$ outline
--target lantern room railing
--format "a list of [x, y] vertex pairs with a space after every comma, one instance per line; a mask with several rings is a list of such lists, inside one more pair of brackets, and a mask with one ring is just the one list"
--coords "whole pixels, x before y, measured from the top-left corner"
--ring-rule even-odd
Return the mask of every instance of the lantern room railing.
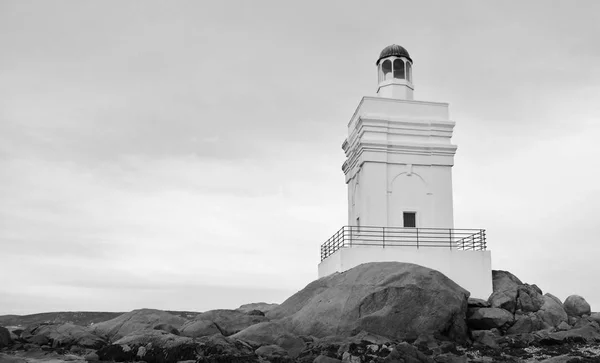
[[365, 246], [381, 247], [385, 248], [392, 247], [440, 248], [481, 251], [486, 250], [486, 235], [484, 229], [464, 229], [428, 228], [382, 227], [357, 226], [344, 226], [325, 242], [321, 246], [321, 262], [341, 248]]

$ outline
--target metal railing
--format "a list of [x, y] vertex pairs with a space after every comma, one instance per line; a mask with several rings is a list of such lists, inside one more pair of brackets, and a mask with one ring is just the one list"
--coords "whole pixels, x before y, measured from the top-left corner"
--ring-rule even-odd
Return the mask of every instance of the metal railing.
[[479, 251], [486, 250], [486, 235], [484, 229], [459, 229], [437, 228], [416, 228], [394, 227], [348, 226], [344, 226], [325, 242], [321, 246], [321, 262], [341, 248], [357, 246], [398, 247], [433, 248], [445, 248], [461, 250], [474, 250]]

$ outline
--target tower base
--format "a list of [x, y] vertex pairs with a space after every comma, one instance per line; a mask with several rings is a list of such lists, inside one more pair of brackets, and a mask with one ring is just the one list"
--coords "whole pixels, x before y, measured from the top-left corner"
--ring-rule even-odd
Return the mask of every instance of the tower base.
[[339, 249], [323, 260], [318, 266], [318, 274], [319, 278], [338, 272], [343, 272], [361, 264], [371, 262], [388, 262], [392, 261], [416, 264], [439, 271], [462, 287], [470, 292], [473, 298], [487, 299], [492, 294], [491, 251], [467, 251], [452, 249], [436, 249], [428, 248], [417, 249], [413, 247], [405, 247], [353, 246]]

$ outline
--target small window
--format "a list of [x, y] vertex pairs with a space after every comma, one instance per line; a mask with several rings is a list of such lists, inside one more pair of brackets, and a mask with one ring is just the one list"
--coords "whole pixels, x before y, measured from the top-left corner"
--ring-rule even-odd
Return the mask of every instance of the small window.
[[412, 69], [410, 62], [407, 62], [406, 65], [407, 70], [406, 71], [407, 80], [412, 83]]
[[390, 60], [385, 60], [382, 65], [383, 77], [384, 79], [388, 79], [388, 74], [391, 74], [392, 70], [392, 64]]
[[356, 226], [360, 226], [360, 219], [358, 216], [356, 219]]
[[416, 213], [414, 212], [404, 212], [403, 215], [403, 222], [404, 227], [412, 228], [416, 228]]
[[400, 59], [396, 59], [393, 64], [394, 68], [394, 78], [399, 79], [405, 79], [405, 75], [404, 62]]

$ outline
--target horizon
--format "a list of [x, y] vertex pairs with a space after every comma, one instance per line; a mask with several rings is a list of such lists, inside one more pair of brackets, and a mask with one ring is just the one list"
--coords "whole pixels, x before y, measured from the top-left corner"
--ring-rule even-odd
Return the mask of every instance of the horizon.
[[375, 96], [377, 77], [375, 62], [382, 48], [395, 43], [407, 48], [413, 60], [414, 100], [449, 103], [451, 120], [456, 122], [452, 143], [458, 146], [453, 169], [454, 228], [486, 228], [493, 270], [504, 270], [564, 300], [570, 294], [582, 295], [596, 311], [600, 311], [600, 294], [595, 287], [595, 277], [600, 276], [600, 247], [595, 237], [600, 211], [600, 177], [598, 170], [600, 123], [600, 47], [598, 43], [600, 3], [591, 0], [574, 3], [541, 1], [489, 3], [466, 1], [417, 3], [386, 1], [374, 5], [357, 1], [282, 3], [276, 1], [200, 3], [196, 2], [25, 1], [9, 0], [0, 3], [0, 120], [0, 275], [7, 277], [0, 286], [0, 316], [74, 311], [125, 312], [145, 306], [160, 310], [191, 311], [234, 308], [253, 302], [279, 303], [317, 278], [320, 245], [347, 222], [347, 191], [341, 166], [345, 158], [341, 147], [349, 120], [363, 96]]

